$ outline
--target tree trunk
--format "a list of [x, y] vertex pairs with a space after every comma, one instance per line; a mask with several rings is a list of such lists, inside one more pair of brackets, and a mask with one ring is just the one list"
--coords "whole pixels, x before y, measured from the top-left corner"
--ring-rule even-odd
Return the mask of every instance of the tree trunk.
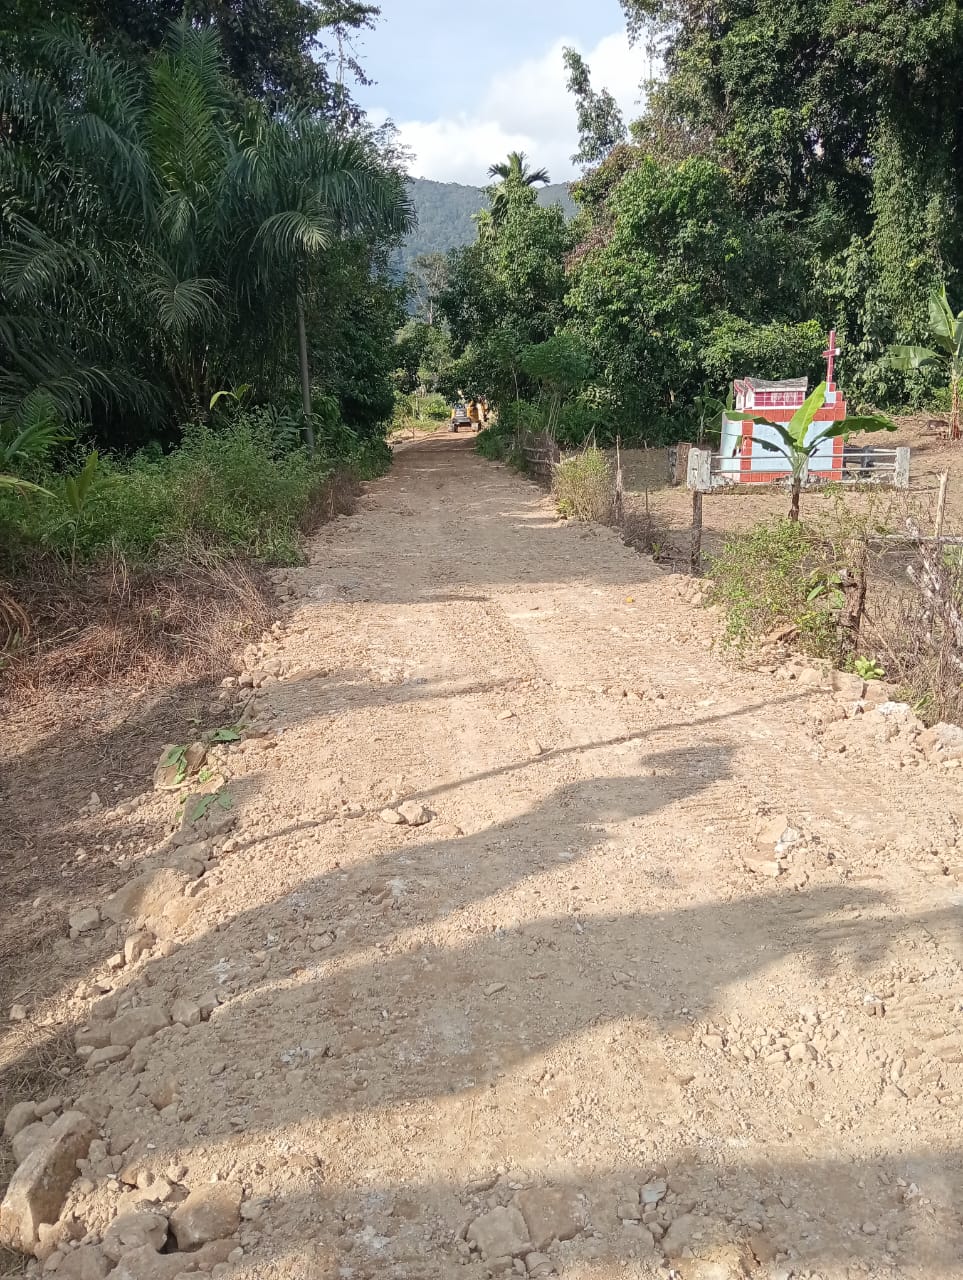
[[789, 516], [790, 521], [795, 522], [799, 522], [802, 479], [800, 476], [793, 477], [791, 493], [791, 504]]
[[296, 305], [299, 346], [299, 355], [304, 421], [304, 439], [309, 451], [313, 454], [315, 449], [315, 440], [312, 416], [311, 386], [304, 307], [301, 295], [298, 293]]
[[950, 432], [951, 440], [958, 440], [962, 437], [960, 419], [961, 408], [960, 379], [954, 372], [952, 380], [952, 399]]

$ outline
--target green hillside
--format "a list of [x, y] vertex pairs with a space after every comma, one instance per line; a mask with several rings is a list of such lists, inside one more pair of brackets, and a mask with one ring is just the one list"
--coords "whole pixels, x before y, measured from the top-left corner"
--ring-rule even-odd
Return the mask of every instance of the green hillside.
[[[410, 183], [418, 220], [416, 229], [409, 235], [397, 259], [399, 270], [405, 272], [416, 257], [431, 253], [443, 253], [471, 242], [475, 236], [474, 214], [488, 207], [489, 200], [481, 188], [451, 183], [444, 183], [423, 179], [412, 179]], [[547, 205], [559, 202], [570, 216], [574, 214], [575, 208], [566, 184], [557, 184], [540, 190], [538, 194], [540, 203]]]

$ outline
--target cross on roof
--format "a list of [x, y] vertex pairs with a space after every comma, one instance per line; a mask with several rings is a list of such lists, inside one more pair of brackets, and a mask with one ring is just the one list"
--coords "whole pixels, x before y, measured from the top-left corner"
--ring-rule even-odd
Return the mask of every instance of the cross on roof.
[[839, 350], [837, 343], [837, 333], [835, 329], [830, 332], [828, 349], [823, 353], [823, 358], [827, 359], [827, 382], [830, 388], [834, 387], [835, 360]]

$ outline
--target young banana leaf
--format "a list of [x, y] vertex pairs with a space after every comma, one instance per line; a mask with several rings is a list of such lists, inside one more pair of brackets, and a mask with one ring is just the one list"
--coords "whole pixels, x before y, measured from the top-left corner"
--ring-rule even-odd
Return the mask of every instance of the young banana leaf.
[[19, 491], [39, 494], [49, 498], [54, 496], [49, 490], [37, 485], [9, 475], [0, 475], [0, 489], [9, 488]]
[[955, 355], [959, 349], [963, 335], [963, 316], [957, 318], [950, 307], [945, 288], [940, 291], [932, 293], [929, 300], [929, 317], [931, 334], [949, 354]]
[[904, 372], [915, 371], [925, 368], [938, 361], [942, 358], [939, 353], [929, 348], [919, 346], [897, 345], [890, 348], [884, 362]]

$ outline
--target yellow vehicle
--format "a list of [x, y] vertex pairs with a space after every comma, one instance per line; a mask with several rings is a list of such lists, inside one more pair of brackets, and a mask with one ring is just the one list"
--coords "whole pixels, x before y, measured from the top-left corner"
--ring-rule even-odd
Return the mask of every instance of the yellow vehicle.
[[488, 401], [477, 397], [467, 401], [461, 400], [456, 403], [451, 410], [450, 423], [450, 430], [456, 433], [461, 426], [471, 427], [480, 432], [488, 422], [489, 410]]
[[468, 410], [463, 402], [458, 402], [451, 410], [450, 430], [456, 434], [461, 426], [471, 426], [471, 419]]

